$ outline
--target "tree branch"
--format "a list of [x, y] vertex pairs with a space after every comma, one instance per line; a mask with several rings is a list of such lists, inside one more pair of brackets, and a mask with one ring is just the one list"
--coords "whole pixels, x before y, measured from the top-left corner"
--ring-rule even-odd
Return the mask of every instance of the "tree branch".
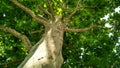
[[52, 20], [52, 14], [43, 8], [44, 7], [39, 6], [38, 8], [48, 15]]
[[82, 32], [87, 31], [95, 27], [102, 27], [98, 25], [92, 25], [90, 26], [85, 28], [77, 29], [72, 29], [66, 28], [65, 31], [68, 32]]
[[29, 34], [33, 34], [38, 33], [43, 31], [44, 29], [40, 30], [38, 30], [31, 32], [29, 32]]
[[28, 50], [30, 50], [32, 46], [30, 40], [24, 35], [20, 33], [15, 30], [8, 27], [3, 27], [5, 26], [0, 25], [0, 30], [4, 30], [3, 31], [11, 33], [13, 35], [18, 38], [22, 40], [25, 45], [26, 50], [30, 51]]
[[67, 1], [63, 4], [66, 9], [67, 9], [68, 1], [69, 0], [65, 0]]
[[11, 0], [11, 2], [12, 2], [16, 5], [22, 9], [26, 12], [34, 18], [32, 19], [36, 19], [34, 20], [38, 21], [38, 23], [42, 24], [46, 27], [48, 27], [50, 25], [47, 23], [48, 22], [43, 19], [36, 16], [33, 11], [21, 4], [16, 0]]
[[47, 4], [50, 9], [50, 10], [52, 21], [55, 21], [54, 12], [49, 0], [47, 0]]
[[77, 11], [78, 11], [81, 0], [79, 0], [77, 4], [75, 9], [73, 11], [64, 21], [65, 24], [69, 22], [70, 20], [74, 15]]

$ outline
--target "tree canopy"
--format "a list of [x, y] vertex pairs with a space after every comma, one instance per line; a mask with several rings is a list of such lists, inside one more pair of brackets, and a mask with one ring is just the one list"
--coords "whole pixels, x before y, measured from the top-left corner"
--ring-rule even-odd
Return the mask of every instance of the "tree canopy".
[[[92, 29], [87, 31], [81, 32], [65, 32], [64, 34], [63, 49], [62, 51], [64, 59], [64, 64], [63, 62], [62, 68], [119, 68], [120, 66], [120, 21], [119, 16], [120, 18], [120, 12], [115, 12], [115, 8], [119, 7], [120, 6], [120, 2], [119, 0], [74, 0], [76, 1], [70, 0], [17, 0], [21, 3], [35, 12], [35, 14], [39, 17], [45, 17], [48, 21], [52, 15], [48, 16], [49, 12], [46, 11], [50, 11], [53, 15], [57, 15], [69, 22], [69, 23], [65, 25], [70, 28], [74, 28], [76, 29], [89, 27], [92, 25], [99, 25], [99, 27], [92, 28]], [[1, 28], [4, 27], [14, 29], [18, 32], [19, 32], [27, 36], [31, 42], [31, 45], [33, 45], [41, 38], [43, 33], [44, 33], [44, 27], [36, 21], [27, 13], [11, 2], [11, 0], [0, 0], [0, 68], [16, 68], [22, 61], [28, 53], [26, 49], [25, 48], [24, 42], [20, 39], [12, 34], [8, 31]], [[66, 19], [71, 13], [76, 11], [77, 8], [77, 12], [74, 15], [69, 21]], [[103, 17], [107, 14], [109, 18], [106, 21]], [[50, 9], [52, 8], [48, 6], [52, 6], [53, 11]], [[76, 7], [76, 5], [79, 5], [80, 7]], [[109, 25], [110, 27], [105, 26], [105, 25]], [[78, 3], [78, 1], [80, 1], [79, 4]], [[46, 4], [49, 3], [51, 4]]]

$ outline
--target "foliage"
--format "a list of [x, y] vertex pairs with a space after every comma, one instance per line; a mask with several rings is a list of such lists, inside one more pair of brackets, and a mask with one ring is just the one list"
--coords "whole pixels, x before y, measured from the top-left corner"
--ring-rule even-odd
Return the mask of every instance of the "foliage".
[[[120, 34], [120, 21], [119, 16], [120, 18], [120, 13], [114, 12], [114, 9], [119, 6], [120, 6], [120, 1], [118, 0], [83, 0], [80, 5], [81, 5], [80, 9], [71, 20], [67, 26], [71, 28], [82, 28], [90, 26], [92, 24], [98, 24], [102, 26], [101, 28], [95, 28], [89, 31], [88, 31], [81, 33], [67, 33], [69, 32], [64, 33], [64, 38], [63, 51], [64, 63], [62, 67], [65, 68], [92, 68], [90, 67], [97, 68], [111, 68], [111, 67], [115, 68], [119, 68], [120, 66], [120, 40], [119, 42]], [[44, 27], [31, 18], [31, 16], [30, 16], [21, 9], [16, 6], [8, 0], [1, 0], [0, 3], [0, 25], [7, 26], [5, 27], [10, 27], [27, 36], [30, 40], [33, 45], [39, 40], [44, 32]], [[27, 53], [22, 42], [22, 41], [15, 37], [13, 35], [0, 30], [0, 68], [4, 67], [9, 68], [17, 68], [15, 67], [21, 63], [19, 62], [15, 63], [5, 64], [3, 63], [10, 62], [20, 59], [24, 59], [24, 58], [27, 54]], [[75, 1], [71, 0], [52, 0], [54, 1], [50, 3], [53, 7], [55, 15], [59, 15], [63, 18], [67, 17], [70, 13], [74, 11], [74, 7], [75, 8], [78, 1], [76, 0]], [[20, 2], [26, 6], [31, 9], [39, 16], [43, 16], [49, 19], [47, 15], [42, 12], [37, 8], [42, 5], [45, 9], [49, 10], [49, 9], [46, 4], [48, 0], [19, 0]], [[109, 19], [107, 20], [100, 20], [100, 18], [105, 17], [103, 16], [107, 14], [111, 14]], [[109, 23], [114, 27], [108, 28], [104, 26], [106, 23]], [[37, 33], [31, 33], [37, 30], [41, 30], [41, 32]], [[109, 34], [112, 33], [112, 35]]]

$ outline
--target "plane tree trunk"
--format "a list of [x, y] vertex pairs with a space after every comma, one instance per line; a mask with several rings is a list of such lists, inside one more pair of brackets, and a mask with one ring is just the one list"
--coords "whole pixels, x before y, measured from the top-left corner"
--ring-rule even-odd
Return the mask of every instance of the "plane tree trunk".
[[63, 38], [64, 28], [62, 23], [61, 20], [56, 19], [56, 22], [55, 22], [48, 27], [45, 33], [40, 41], [35, 45], [34, 45], [30, 51], [29, 55], [25, 58], [25, 60], [17, 67], [20, 68], [61, 68], [62, 62], [63, 64], [62, 50]]
[[[50, 17], [50, 20], [45, 19], [44, 17], [40, 17], [36, 16], [34, 12], [20, 3], [16, 0], [11, 0], [11, 2], [12, 2], [19, 7], [25, 11], [30, 15], [31, 15], [33, 19], [34, 19], [39, 23], [43, 25], [44, 25], [45, 29], [45, 34], [44, 32], [43, 36], [40, 41], [33, 46], [30, 51], [28, 55], [24, 60], [18, 67], [19, 68], [61, 68], [61, 66], [63, 62], [62, 52], [63, 36], [64, 32], [81, 32], [89, 30], [94, 27], [97, 27], [97, 25], [92, 25], [92, 26], [81, 29], [71, 29], [66, 26], [70, 20], [78, 10], [79, 9], [79, 5], [81, 1], [82, 0], [78, 0], [78, 2], [74, 10], [69, 16], [64, 19], [61, 20], [60, 16], [55, 16], [54, 12], [53, 11], [51, 4], [50, 6], [49, 0], [47, 0], [48, 2], [49, 3], [47, 3], [50, 10], [50, 12], [49, 12], [43, 8], [41, 6], [41, 10], [45, 13]], [[26, 36], [21, 34], [21, 33], [18, 32], [13, 29], [9, 28], [6, 28], [2, 26], [0, 26], [1, 31], [2, 30], [10, 33], [17, 37], [23, 41], [26, 47], [30, 46], [29, 47], [29, 48], [25, 48], [29, 50], [30, 49], [31, 45], [30, 41], [29, 40]]]

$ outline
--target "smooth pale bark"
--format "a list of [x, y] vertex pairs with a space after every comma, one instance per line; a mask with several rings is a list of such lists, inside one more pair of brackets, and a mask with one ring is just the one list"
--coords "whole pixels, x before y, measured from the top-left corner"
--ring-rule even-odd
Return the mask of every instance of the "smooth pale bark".
[[41, 40], [34, 46], [33, 47], [30, 51], [29, 55], [25, 58], [25, 60], [17, 67], [20, 68], [61, 68], [61, 66], [63, 62], [62, 51], [63, 37], [64, 29], [62, 24], [61, 21], [56, 20], [56, 22], [50, 25], [50, 26], [49, 30], [47, 30]]

